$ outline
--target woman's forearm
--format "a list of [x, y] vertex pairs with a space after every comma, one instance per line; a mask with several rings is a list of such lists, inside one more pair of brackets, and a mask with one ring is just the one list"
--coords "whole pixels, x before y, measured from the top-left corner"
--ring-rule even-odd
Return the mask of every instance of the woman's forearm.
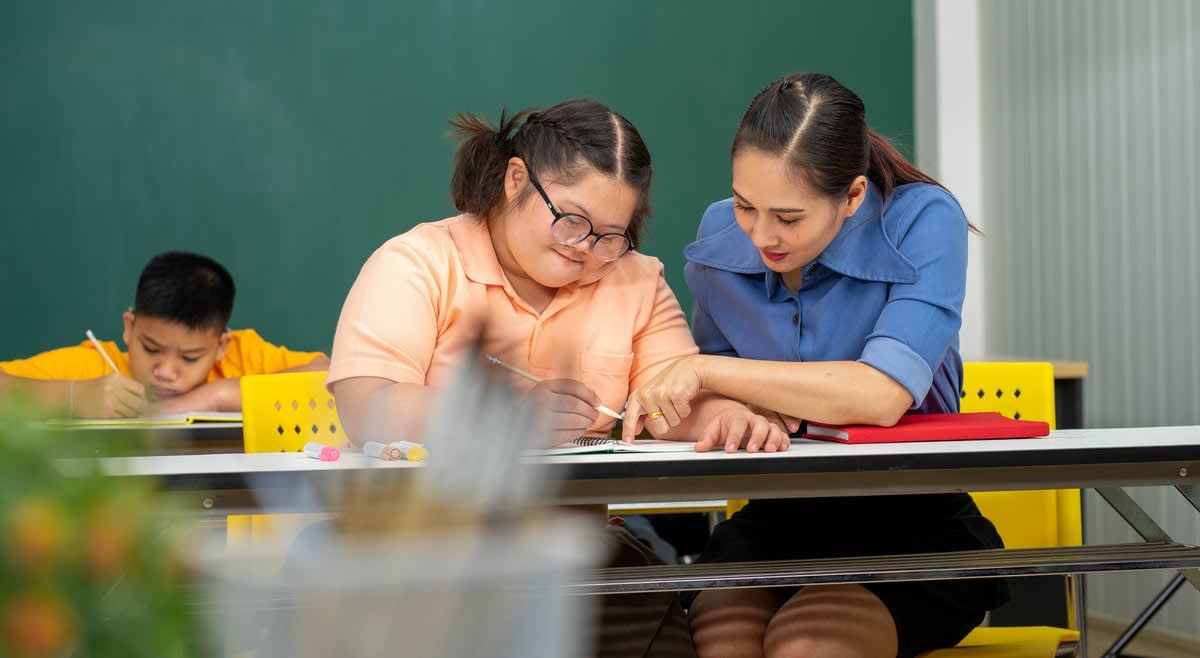
[[799, 418], [827, 423], [893, 425], [912, 404], [912, 396], [899, 383], [872, 367], [856, 361], [798, 362], [765, 361], [708, 355], [692, 356], [703, 388], [737, 400]]

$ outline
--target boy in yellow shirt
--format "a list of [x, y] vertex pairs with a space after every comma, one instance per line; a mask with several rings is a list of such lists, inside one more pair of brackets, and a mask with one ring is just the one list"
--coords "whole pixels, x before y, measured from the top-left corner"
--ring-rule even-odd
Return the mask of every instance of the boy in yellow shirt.
[[166, 252], [151, 259], [139, 277], [133, 310], [123, 313], [123, 340], [130, 352], [124, 354], [114, 341], [99, 343], [118, 371], [114, 373], [103, 355], [91, 341], [0, 364], [0, 394], [17, 388], [27, 390], [47, 405], [79, 417], [106, 418], [199, 411], [237, 411], [241, 409], [240, 376], [275, 372], [328, 369], [328, 359], [321, 353], [291, 351], [264, 341], [254, 330], [227, 330], [235, 293], [234, 281], [226, 269], [208, 257], [182, 252]]

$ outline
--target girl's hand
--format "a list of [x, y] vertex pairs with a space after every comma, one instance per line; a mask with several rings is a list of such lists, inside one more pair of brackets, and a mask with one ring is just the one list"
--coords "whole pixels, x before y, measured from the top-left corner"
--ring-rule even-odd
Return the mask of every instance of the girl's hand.
[[556, 445], [576, 438], [584, 434], [595, 422], [599, 414], [594, 406], [602, 404], [597, 394], [581, 382], [570, 379], [554, 379], [542, 381], [529, 392], [527, 400], [532, 403], [548, 422], [552, 435], [552, 445]]
[[689, 356], [676, 361], [661, 371], [649, 382], [632, 393], [627, 400], [625, 417], [623, 423], [622, 440], [631, 442], [644, 426], [655, 436], [660, 436], [677, 425], [691, 413], [691, 400], [700, 392], [701, 378], [695, 367], [695, 361]]

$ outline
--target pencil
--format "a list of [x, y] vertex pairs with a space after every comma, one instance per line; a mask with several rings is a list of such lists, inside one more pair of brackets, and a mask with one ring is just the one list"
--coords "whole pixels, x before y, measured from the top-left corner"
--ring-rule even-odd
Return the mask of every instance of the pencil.
[[104, 349], [92, 331], [89, 329], [85, 332], [87, 337], [93, 344], [113, 372], [119, 372], [118, 368], [111, 358]]
[[[489, 362], [508, 370], [534, 383], [541, 383], [543, 379], [529, 372], [505, 362], [492, 355], [488, 354], [486, 358]], [[595, 409], [599, 412], [612, 418], [620, 420], [623, 419], [623, 414], [617, 412], [603, 405], [595, 405]]]

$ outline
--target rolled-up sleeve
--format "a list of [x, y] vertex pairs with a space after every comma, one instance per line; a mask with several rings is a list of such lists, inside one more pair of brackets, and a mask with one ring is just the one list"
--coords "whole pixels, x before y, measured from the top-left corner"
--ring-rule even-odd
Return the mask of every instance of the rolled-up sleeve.
[[957, 337], [961, 324], [961, 310], [965, 293], [967, 222], [961, 208], [949, 195], [938, 195], [916, 209], [910, 220], [899, 223], [896, 235], [891, 236], [898, 250], [917, 270], [917, 277], [911, 282], [893, 284], [879, 318], [868, 336], [859, 360], [883, 372], [903, 386], [912, 396], [914, 406], [919, 405], [931, 388], [934, 372]]

